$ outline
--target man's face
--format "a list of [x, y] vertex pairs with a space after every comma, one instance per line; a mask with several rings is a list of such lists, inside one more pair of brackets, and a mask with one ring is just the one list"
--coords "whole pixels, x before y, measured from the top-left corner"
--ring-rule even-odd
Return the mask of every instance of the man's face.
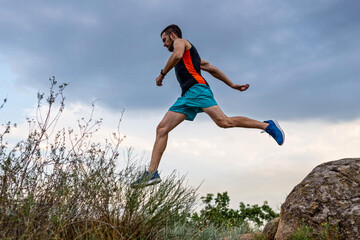
[[168, 47], [166, 48], [171, 52], [175, 51], [174, 50], [173, 43], [174, 42], [171, 38], [170, 35], [169, 35], [164, 32], [161, 37], [163, 42], [164, 47]]

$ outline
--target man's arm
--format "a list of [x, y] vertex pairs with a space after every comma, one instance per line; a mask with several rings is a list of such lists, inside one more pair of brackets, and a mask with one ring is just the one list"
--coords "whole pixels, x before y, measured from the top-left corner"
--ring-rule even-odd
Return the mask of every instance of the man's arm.
[[237, 90], [242, 91], [244, 91], [248, 89], [249, 88], [249, 84], [242, 85], [236, 84], [235, 84], [220, 70], [206, 61], [202, 59], [201, 60], [201, 64], [200, 66], [201, 70], [207, 71], [209, 73], [214, 77], [222, 81], [230, 87]]
[[[162, 71], [165, 76], [181, 59], [182, 58], [185, 51], [185, 40], [181, 39], [176, 39], [174, 42], [174, 50], [172, 54], [168, 60], [165, 66]], [[162, 86], [162, 82], [164, 78], [165, 77], [161, 74], [156, 78], [156, 82], [157, 86]]]

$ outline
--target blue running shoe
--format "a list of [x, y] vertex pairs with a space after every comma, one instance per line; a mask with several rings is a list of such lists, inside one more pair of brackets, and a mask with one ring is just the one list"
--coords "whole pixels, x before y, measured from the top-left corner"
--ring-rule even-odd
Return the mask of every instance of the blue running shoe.
[[136, 181], [132, 182], [130, 186], [133, 188], [140, 187], [144, 187], [157, 184], [161, 182], [161, 179], [159, 175], [158, 171], [151, 173], [147, 171], [145, 171], [142, 176], [138, 179]]
[[283, 144], [285, 140], [285, 134], [276, 120], [267, 120], [269, 121], [264, 121], [265, 123], [269, 123], [269, 124], [265, 130], [265, 132], [272, 136], [276, 141], [279, 145], [283, 145]]

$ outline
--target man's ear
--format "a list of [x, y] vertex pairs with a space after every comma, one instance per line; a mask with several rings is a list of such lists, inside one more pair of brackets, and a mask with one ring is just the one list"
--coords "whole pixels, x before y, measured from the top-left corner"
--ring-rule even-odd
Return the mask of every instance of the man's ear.
[[170, 38], [171, 40], [175, 40], [176, 36], [177, 37], [175, 33], [173, 32], [170, 33]]

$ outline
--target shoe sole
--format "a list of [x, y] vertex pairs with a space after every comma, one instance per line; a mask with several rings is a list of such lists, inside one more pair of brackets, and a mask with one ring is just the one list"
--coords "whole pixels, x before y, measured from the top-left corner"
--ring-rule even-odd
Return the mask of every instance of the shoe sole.
[[277, 120], [273, 120], [273, 121], [278, 129], [281, 131], [283, 137], [283, 141], [280, 145], [279, 143], [280, 146], [284, 144], [285, 140], [285, 134], [281, 127], [280, 126]]
[[140, 187], [141, 188], [157, 184], [161, 182], [162, 180], [159, 178], [151, 180], [147, 181], [149, 182], [140, 183], [135, 185], [131, 185], [132, 188], [136, 188]]
[[158, 179], [155, 179], [148, 181], [149, 182], [145, 185], [147, 186], [154, 185], [160, 183], [162, 180], [160, 178], [156, 178]]

